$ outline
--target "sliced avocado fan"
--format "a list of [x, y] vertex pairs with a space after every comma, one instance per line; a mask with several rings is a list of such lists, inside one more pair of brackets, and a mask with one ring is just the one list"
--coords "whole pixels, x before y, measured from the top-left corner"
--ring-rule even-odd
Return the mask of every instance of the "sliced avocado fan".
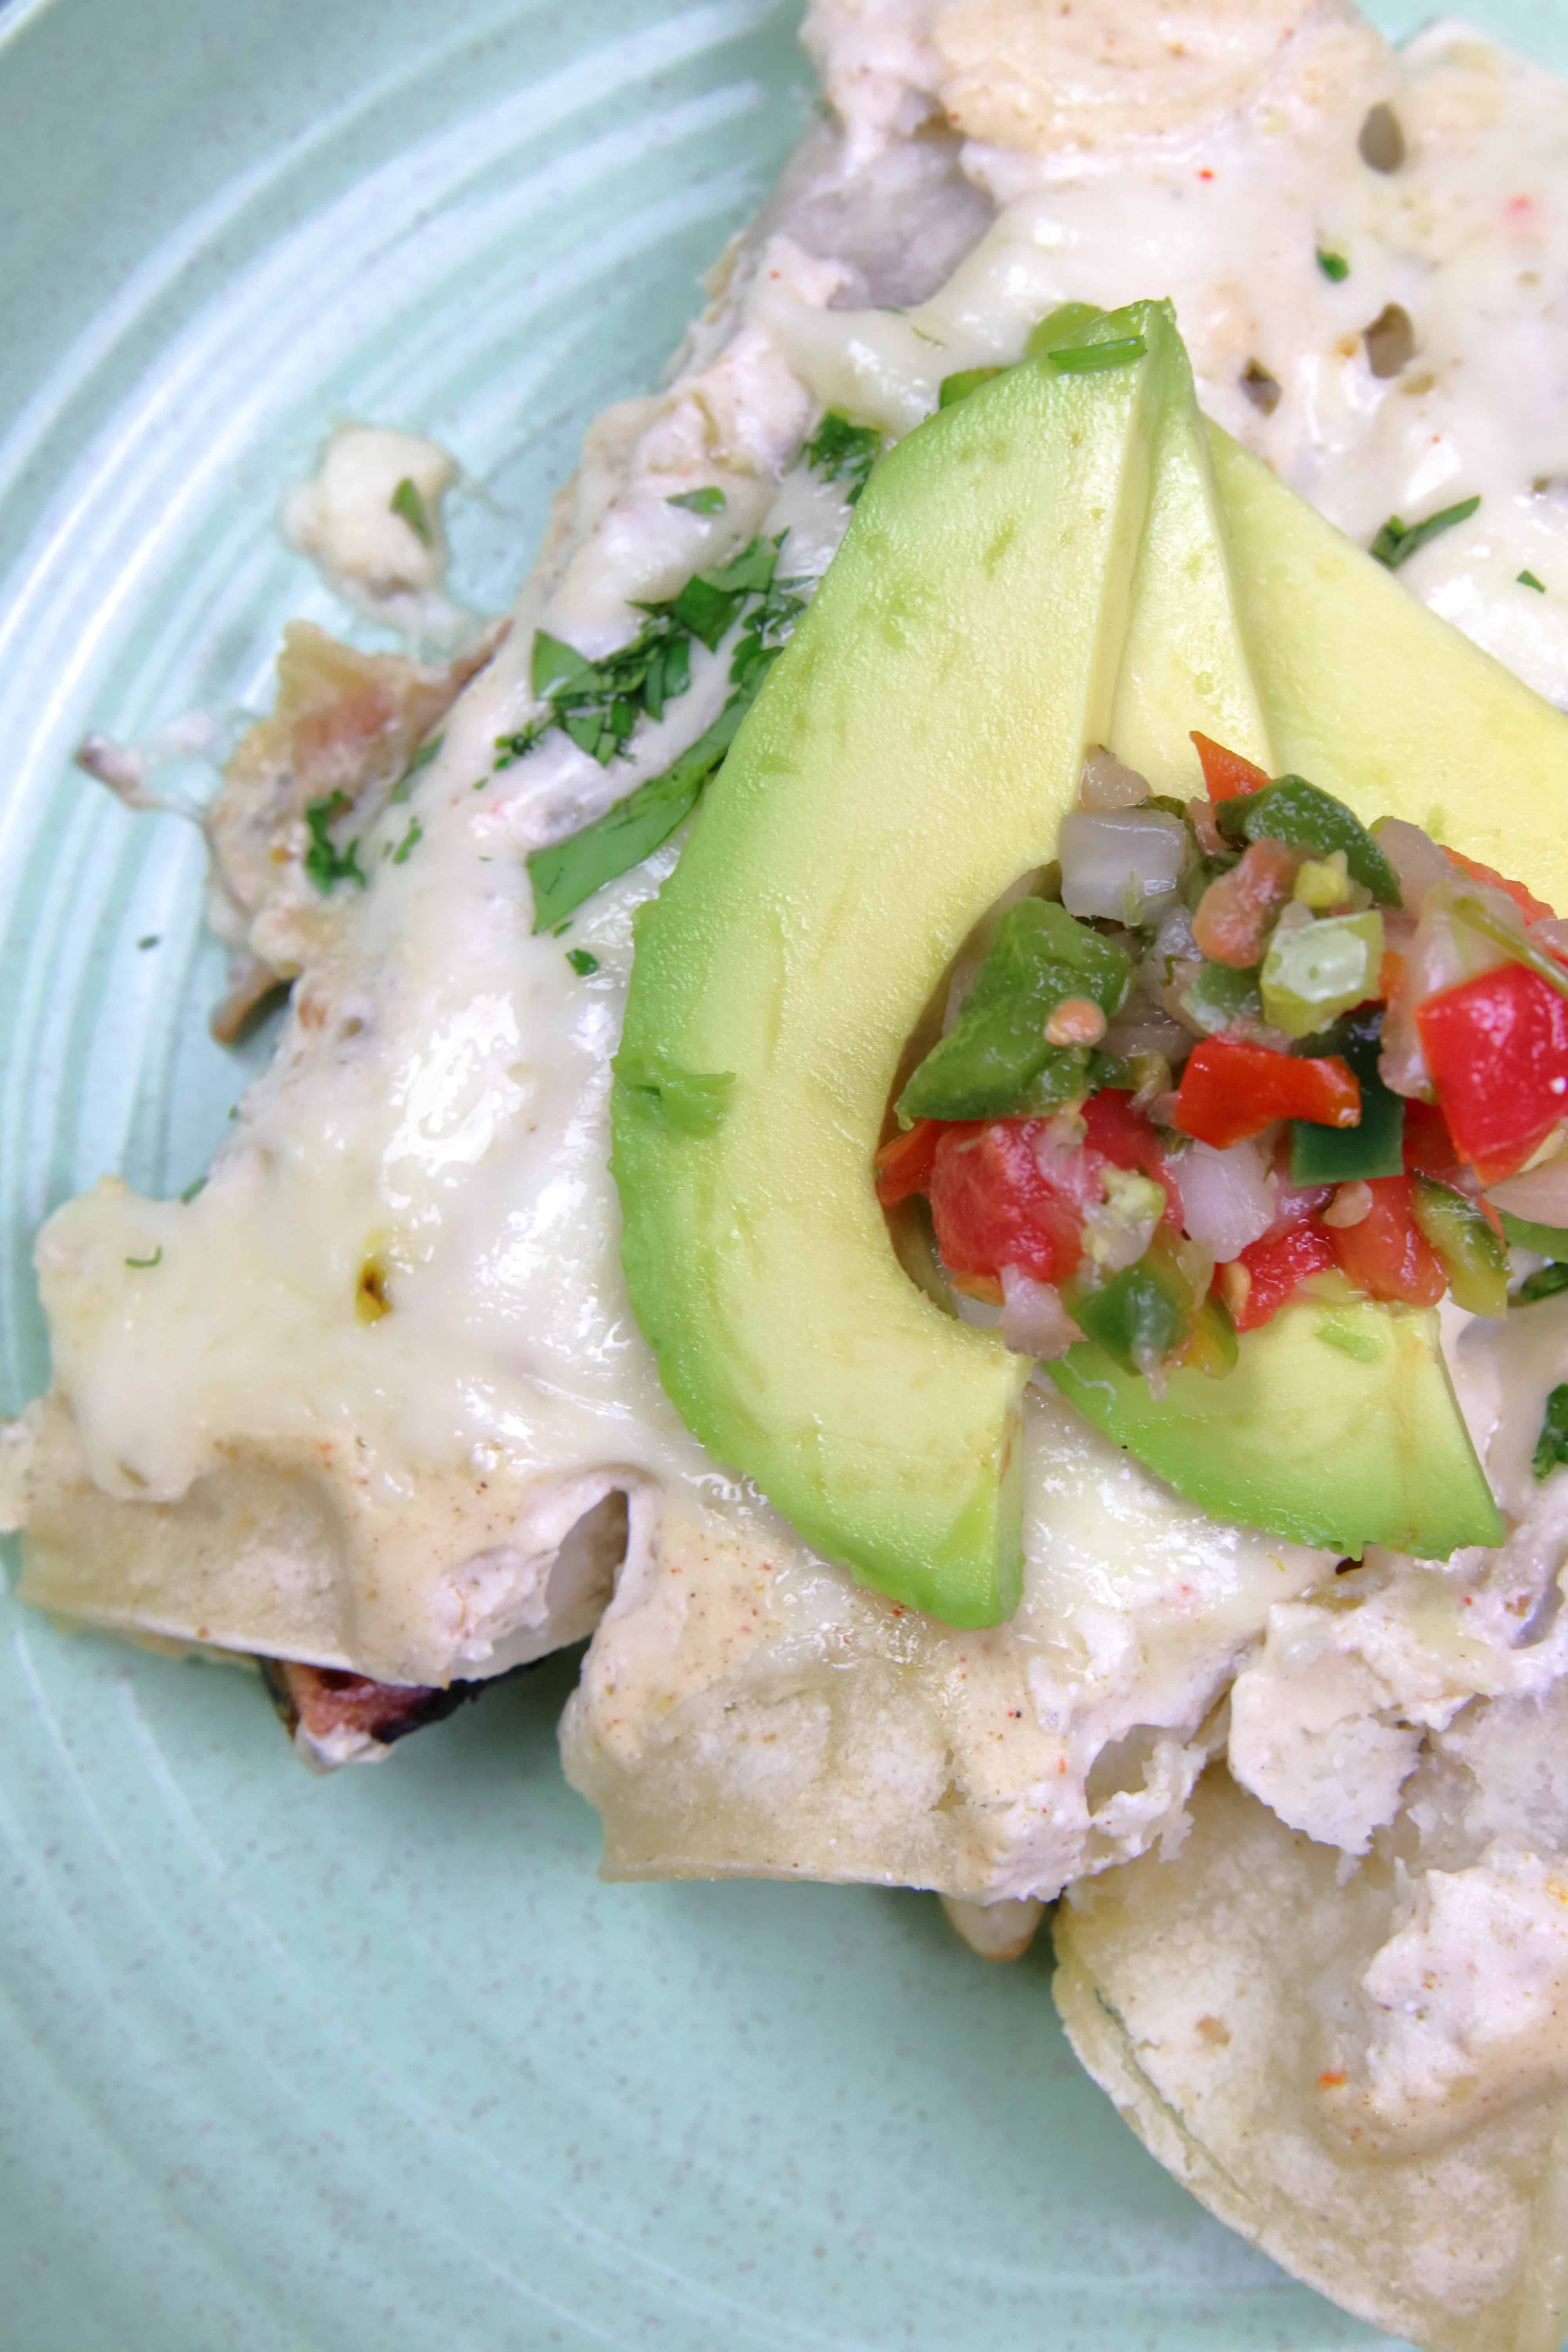
[[[1197, 788], [1189, 730], [1197, 726], [1268, 766], [1294, 743], [1305, 664], [1249, 665], [1243, 630], [1250, 573], [1226, 530], [1189, 368], [1168, 303], [1142, 303], [1073, 325], [1073, 349], [1039, 335], [1026, 361], [946, 408], [896, 446], [872, 474], [847, 537], [709, 793], [677, 871], [642, 917], [616, 1087], [614, 1158], [632, 1305], [673, 1402], [710, 1453], [751, 1478], [807, 1539], [871, 1588], [963, 1627], [1000, 1622], [1021, 1588], [1019, 1421], [1028, 1363], [945, 1312], [903, 1272], [875, 1197], [872, 1163], [902, 1051], [962, 940], [1019, 874], [1051, 858], [1088, 745], [1101, 741], [1163, 783]], [[1400, 1528], [1426, 1557], [1497, 1538], [1498, 1518], [1447, 1381], [1429, 1322], [1409, 1318], [1371, 1353], [1312, 1340], [1300, 1377], [1349, 1376], [1361, 1402], [1334, 1421], [1332, 1465], [1300, 1452], [1307, 1424], [1281, 1391], [1282, 1344], [1245, 1343], [1222, 1410], [1161, 1412], [1152, 1393], [1075, 1349], [1062, 1383], [1112, 1436], [1216, 1514], [1352, 1552]], [[1389, 1447], [1392, 1382], [1422, 1396], [1419, 1447]]]

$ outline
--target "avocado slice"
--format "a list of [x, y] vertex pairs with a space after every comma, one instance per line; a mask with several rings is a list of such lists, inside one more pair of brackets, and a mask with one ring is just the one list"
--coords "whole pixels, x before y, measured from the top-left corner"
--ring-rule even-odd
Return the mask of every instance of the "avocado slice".
[[[1277, 552], [1298, 531], [1309, 562], [1348, 596], [1370, 584], [1399, 660], [1451, 663], [1451, 632], [1201, 419], [1168, 305], [1142, 304], [1078, 328], [1079, 340], [1142, 341], [1144, 356], [1112, 371], [1058, 373], [1051, 341], [909, 436], [879, 467], [837, 557], [719, 777], [677, 873], [642, 919], [616, 1094], [615, 1153], [631, 1300], [669, 1394], [709, 1450], [748, 1474], [815, 1546], [876, 1590], [962, 1626], [995, 1622], [1016, 1605], [1020, 1574], [1016, 1431], [1026, 1368], [994, 1339], [949, 1318], [900, 1267], [873, 1196], [869, 1165], [901, 1051], [960, 940], [1020, 872], [1049, 856], [1088, 743], [1100, 740], [1162, 781], [1200, 783], [1188, 730], [1196, 724], [1272, 769], [1283, 755], [1375, 814], [1388, 801], [1345, 785], [1373, 748], [1381, 780], [1423, 768], [1415, 717], [1433, 698], [1401, 679], [1406, 749], [1388, 740], [1389, 681], [1337, 617], [1331, 640], [1340, 686], [1321, 712]], [[1374, 1539], [1441, 1558], [1461, 1543], [1498, 1541], [1500, 1523], [1443, 1369], [1434, 1320], [1358, 1301], [1329, 1326], [1290, 1316], [1247, 1339], [1226, 1381], [1176, 1374], [1164, 1403], [1086, 1346], [1057, 1372], [1089, 1417], [1205, 1508], [1352, 1554]], [[1536, 698], [1459, 638], [1517, 738], [1537, 725]], [[1228, 557], [1220, 500], [1244, 516]], [[674, 1112], [695, 1089], [708, 1107], [700, 1123]], [[1253, 572], [1262, 567], [1272, 587], [1254, 610]]]
[[1245, 585], [1239, 606], [1249, 662], [1278, 762], [1343, 800], [1366, 823], [1393, 814], [1421, 825], [1445, 844], [1504, 872], [1520, 868], [1536, 893], [1568, 913], [1568, 718], [1411, 594], [1390, 571], [1346, 538], [1218, 427], [1208, 426], [1235, 577]]
[[1140, 304], [1089, 324], [1086, 337], [1143, 346], [1122, 365], [1063, 373], [1049, 353], [1005, 373], [906, 437], [873, 473], [839, 551], [730, 752], [673, 877], [641, 920], [618, 1070], [664, 1066], [731, 1078], [721, 1118], [699, 1134], [656, 1116], [647, 1087], [616, 1081], [613, 1164], [624, 1211], [623, 1259], [637, 1317], [680, 1413], [713, 1454], [748, 1474], [810, 1542], [876, 1590], [965, 1627], [999, 1622], [1016, 1607], [1021, 1582], [1018, 1415], [1028, 1364], [945, 1313], [903, 1273], [872, 1190], [871, 1162], [903, 1048], [960, 941], [1020, 873], [1050, 858], [1088, 746], [1109, 733], [1148, 495], [1153, 434], [1172, 394], [1191, 401], [1190, 374], [1168, 304]]
[[1242, 1340], [1237, 1371], [1217, 1381], [1190, 1370], [1169, 1374], [1163, 1398], [1096, 1347], [1082, 1343], [1051, 1369], [1055, 1384], [1077, 1408], [1171, 1485], [1220, 1518], [1264, 1528], [1282, 1537], [1358, 1559], [1369, 1542], [1432, 1558], [1465, 1544], [1493, 1545], [1503, 1540], [1503, 1523], [1458, 1412], [1438, 1344], [1436, 1312], [1387, 1307], [1355, 1296], [1300, 1297]]

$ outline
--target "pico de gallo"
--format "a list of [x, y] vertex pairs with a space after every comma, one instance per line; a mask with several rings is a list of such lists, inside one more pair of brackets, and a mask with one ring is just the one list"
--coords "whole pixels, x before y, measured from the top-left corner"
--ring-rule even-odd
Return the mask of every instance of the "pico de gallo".
[[1568, 1225], [1568, 927], [1524, 885], [1450, 850], [1403, 819], [1364, 826], [1342, 801], [1297, 775], [1271, 778], [1248, 760], [1196, 733], [1206, 798], [1170, 799], [1103, 750], [1086, 758], [1079, 803], [1062, 824], [1058, 864], [1030, 878], [991, 921], [984, 951], [954, 970], [942, 1034], [906, 1078], [875, 1171], [884, 1207], [924, 1198], [942, 1268], [953, 1290], [1000, 1307], [1003, 1337], [1022, 1352], [1050, 1359], [1085, 1337], [1156, 1383], [1176, 1364], [1222, 1377], [1237, 1360], [1237, 1336], [1262, 1327], [1305, 1287], [1429, 1307], [1447, 1293], [1471, 1313], [1500, 1317], [1509, 1307], [1509, 1201], [1541, 1225]]

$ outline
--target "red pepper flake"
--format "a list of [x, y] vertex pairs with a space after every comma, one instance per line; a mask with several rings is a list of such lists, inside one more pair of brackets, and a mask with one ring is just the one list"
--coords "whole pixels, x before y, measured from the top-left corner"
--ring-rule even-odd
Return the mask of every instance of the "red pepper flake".
[[1215, 176], [1214, 171], [1206, 166], [1199, 169], [1197, 176], [1203, 182], [1212, 182]]
[[1330, 2070], [1321, 2074], [1318, 2079], [1319, 2087], [1323, 2088], [1338, 2087], [1345, 2082], [1346, 2076], [1343, 2070]]

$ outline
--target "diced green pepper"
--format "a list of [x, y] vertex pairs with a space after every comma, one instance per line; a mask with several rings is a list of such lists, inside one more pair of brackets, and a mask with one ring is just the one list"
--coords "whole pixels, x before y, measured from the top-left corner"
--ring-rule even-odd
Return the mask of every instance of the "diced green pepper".
[[1237, 1019], [1247, 1015], [1261, 1017], [1262, 1006], [1257, 970], [1236, 970], [1205, 961], [1180, 993], [1179, 1002], [1184, 1013], [1207, 1034], [1220, 1034]]
[[1481, 1209], [1467, 1196], [1424, 1173], [1412, 1178], [1411, 1212], [1417, 1227], [1442, 1261], [1455, 1302], [1468, 1312], [1488, 1317], [1503, 1317], [1508, 1306], [1506, 1247]]
[[1071, 1313], [1087, 1338], [1098, 1343], [1122, 1370], [1145, 1374], [1162, 1365], [1182, 1340], [1187, 1329], [1190, 1311], [1187, 1297], [1172, 1271], [1147, 1255], [1099, 1288], [1072, 1299]]
[[1340, 1014], [1375, 995], [1384, 947], [1382, 915], [1374, 912], [1316, 919], [1294, 928], [1278, 927], [1271, 939], [1261, 970], [1259, 984], [1264, 1018], [1296, 1039], [1321, 1030]]
[[1222, 835], [1232, 841], [1250, 843], [1266, 837], [1310, 850], [1322, 858], [1342, 848], [1350, 874], [1384, 905], [1398, 907], [1401, 902], [1397, 877], [1386, 855], [1345, 803], [1299, 776], [1286, 775], [1253, 794], [1239, 796], [1218, 803], [1214, 814]]
[[1342, 1016], [1326, 1032], [1302, 1041], [1298, 1050], [1310, 1055], [1341, 1055], [1357, 1076], [1362, 1091], [1362, 1116], [1357, 1126], [1340, 1129], [1304, 1120], [1291, 1121], [1289, 1171], [1291, 1183], [1301, 1186], [1366, 1180], [1402, 1173], [1405, 1099], [1385, 1087], [1379, 1074], [1382, 1009]]
[[1548, 1257], [1568, 1259], [1568, 1230], [1520, 1218], [1504, 1210], [1499, 1210], [1505, 1239], [1510, 1244], [1534, 1250]]
[[1087, 997], [1109, 1016], [1121, 1005], [1131, 982], [1131, 961], [1121, 947], [1073, 919], [1061, 905], [1031, 898], [1005, 911], [957, 1024], [920, 1063], [899, 1098], [898, 1116], [907, 1125], [919, 1118], [980, 1118], [1052, 1108], [1089, 1091], [1089, 1054], [1085, 1047], [1049, 1045], [1044, 1026], [1056, 1007], [1070, 996]]

